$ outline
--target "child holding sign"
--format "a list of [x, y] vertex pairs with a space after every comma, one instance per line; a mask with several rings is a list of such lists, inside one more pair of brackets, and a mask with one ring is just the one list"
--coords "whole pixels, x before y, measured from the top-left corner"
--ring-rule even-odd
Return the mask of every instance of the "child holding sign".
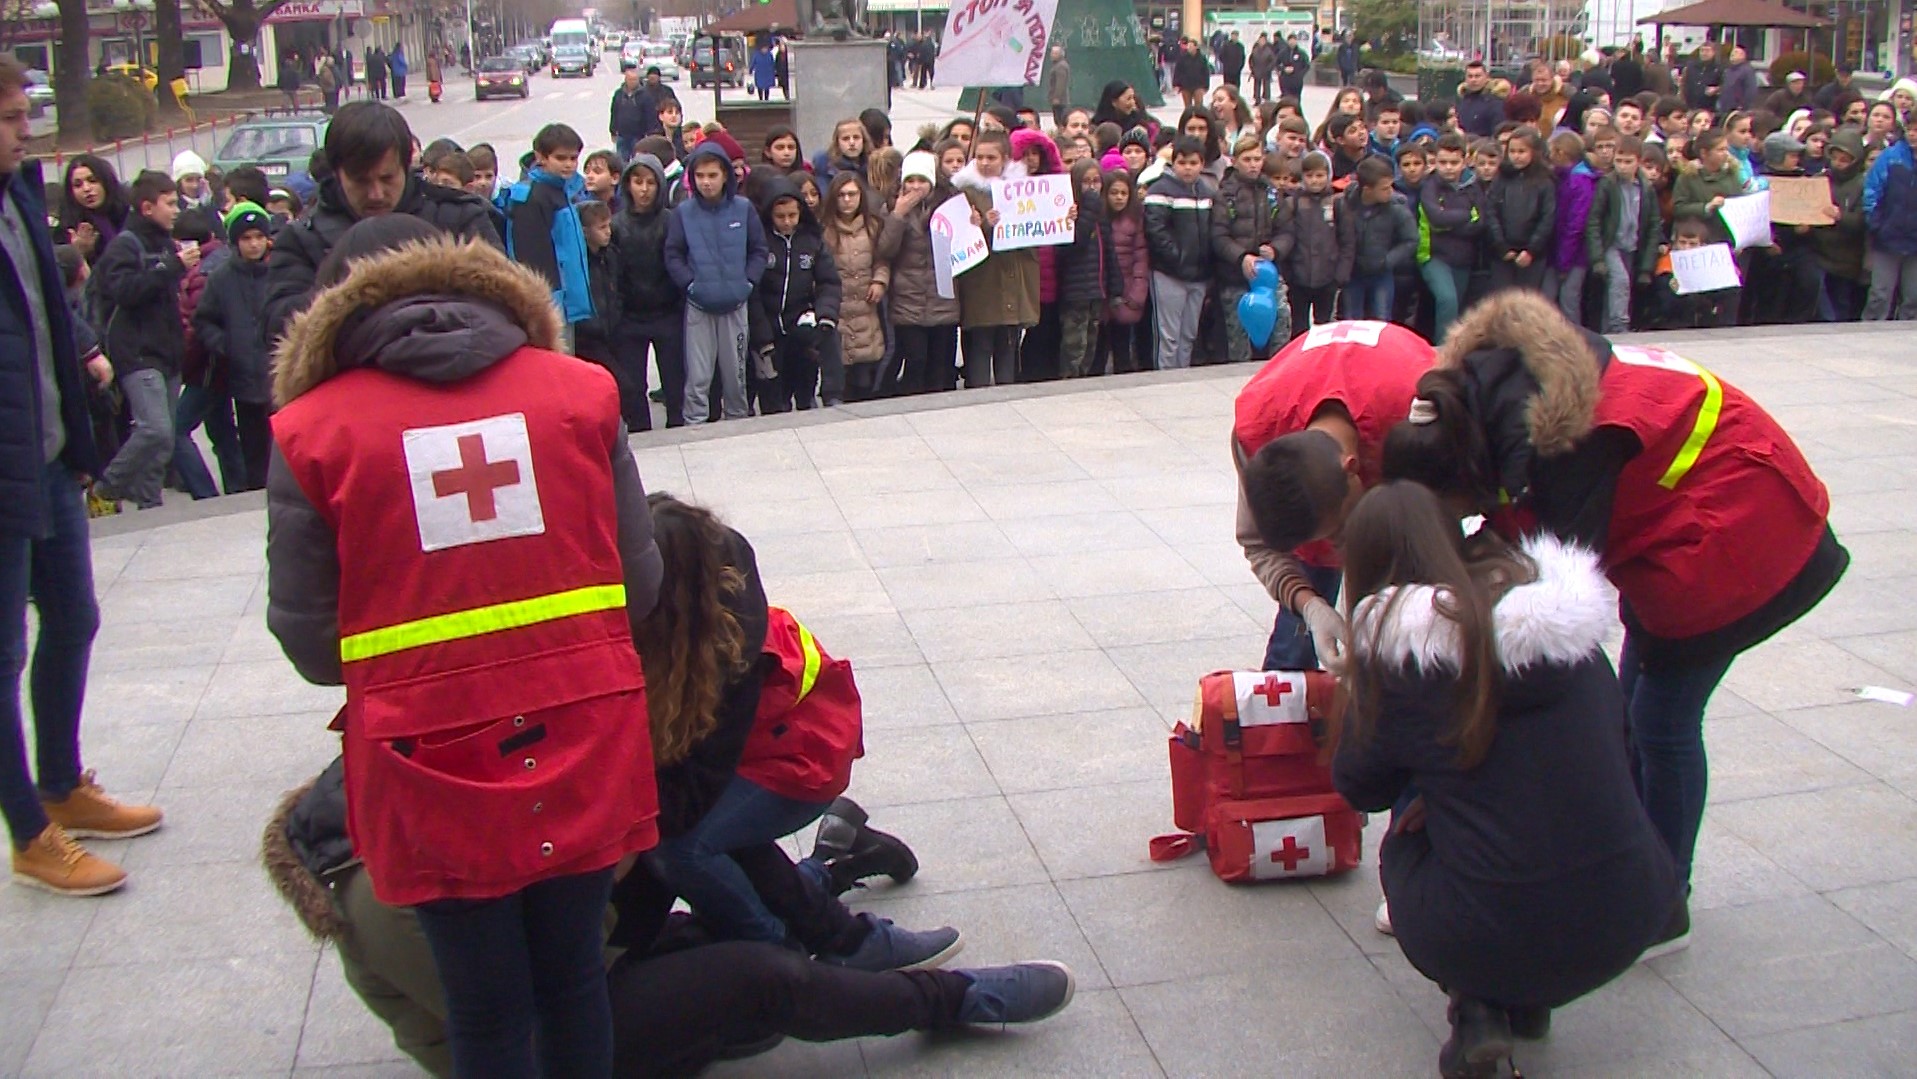
[[[969, 388], [1015, 382], [1021, 331], [1039, 321], [1039, 267], [1036, 249], [994, 251], [981, 265], [957, 278], [965, 385]], [[981, 130], [974, 136], [971, 162], [953, 176], [953, 183], [973, 205], [973, 223], [986, 231], [988, 242], [999, 220], [999, 213], [993, 206], [992, 182], [1004, 177], [1011, 158], [1011, 140], [1004, 130]]]

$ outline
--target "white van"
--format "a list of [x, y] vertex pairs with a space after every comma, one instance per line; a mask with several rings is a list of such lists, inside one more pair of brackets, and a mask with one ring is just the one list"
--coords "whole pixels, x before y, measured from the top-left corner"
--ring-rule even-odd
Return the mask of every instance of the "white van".
[[552, 23], [549, 33], [552, 54], [551, 73], [556, 77], [562, 74], [576, 74], [588, 77], [593, 75], [600, 59], [600, 50], [596, 48], [589, 23], [583, 19], [560, 19]]

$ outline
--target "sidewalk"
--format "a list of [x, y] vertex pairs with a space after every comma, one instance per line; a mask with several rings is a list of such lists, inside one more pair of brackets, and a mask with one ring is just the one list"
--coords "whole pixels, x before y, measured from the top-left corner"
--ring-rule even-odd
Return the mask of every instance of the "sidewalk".
[[[1232, 366], [881, 403], [634, 438], [645, 483], [711, 504], [755, 543], [771, 599], [798, 612], [829, 650], [854, 662], [867, 709], [867, 750], [850, 792], [917, 851], [924, 869], [911, 885], [864, 892], [858, 904], [909, 925], [953, 924], [966, 932], [968, 965], [1050, 956], [1074, 967], [1080, 993], [1065, 1014], [1031, 1029], [779, 1048], [722, 1076], [1429, 1076], [1445, 1029], [1443, 999], [1370, 924], [1377, 896], [1374, 823], [1366, 868], [1335, 881], [1247, 887], [1220, 884], [1199, 859], [1163, 867], [1146, 860], [1147, 839], [1171, 829], [1164, 737], [1205, 671], [1257, 662], [1273, 611], [1232, 540], [1233, 475], [1224, 447], [1234, 393], [1253, 369]], [[1790, 427], [1833, 492], [1835, 527], [1856, 558], [1848, 578], [1814, 614], [1738, 662], [1708, 713], [1713, 785], [1698, 857], [1692, 948], [1642, 967], [1558, 1015], [1550, 1041], [1518, 1050], [1525, 1073], [1538, 1076], [1908, 1076], [1917, 1025], [1917, 715], [1855, 697], [1859, 686], [1917, 689], [1917, 386], [1906, 327], [1752, 329], [1661, 338], [1761, 400]], [[95, 565], [104, 608], [84, 729], [89, 763], [116, 794], [159, 800], [170, 819], [153, 837], [94, 845], [133, 872], [124, 894], [83, 902], [0, 885], [0, 1076], [402, 1076], [414, 1073], [269, 887], [256, 859], [260, 830], [280, 793], [314, 775], [336, 751], [324, 728], [339, 694], [300, 683], [265, 630], [261, 503], [257, 495], [96, 521]]]

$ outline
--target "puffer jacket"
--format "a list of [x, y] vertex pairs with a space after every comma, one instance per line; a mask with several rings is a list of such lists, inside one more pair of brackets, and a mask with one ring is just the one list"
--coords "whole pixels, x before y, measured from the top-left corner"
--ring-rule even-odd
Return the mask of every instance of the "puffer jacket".
[[627, 320], [646, 320], [677, 317], [684, 309], [685, 295], [667, 272], [665, 254], [668, 222], [673, 212], [668, 205], [666, 178], [659, 160], [650, 154], [638, 154], [624, 172], [621, 184], [622, 191], [636, 170], [649, 170], [659, 182], [659, 193], [651, 210], [641, 212], [630, 208], [614, 215], [614, 249], [617, 256], [621, 314]]
[[1294, 239], [1290, 263], [1284, 270], [1285, 281], [1306, 288], [1320, 288], [1345, 285], [1351, 277], [1355, 255], [1356, 235], [1354, 218], [1345, 207], [1340, 193], [1329, 188], [1322, 193], [1312, 194], [1301, 190], [1293, 196], [1292, 226]]
[[235, 255], [225, 260], [209, 279], [192, 316], [195, 335], [204, 351], [225, 374], [227, 388], [236, 401], [266, 405], [271, 399], [270, 353], [265, 331], [264, 304], [269, 279], [266, 260], [250, 261]]
[[1059, 301], [1072, 303], [1093, 302], [1101, 304], [1122, 294], [1124, 282], [1115, 250], [1111, 226], [1105, 219], [1102, 196], [1080, 194], [1074, 244], [1057, 249]]
[[1220, 184], [1213, 204], [1210, 223], [1210, 238], [1214, 259], [1216, 288], [1241, 291], [1249, 287], [1241, 264], [1246, 255], [1257, 256], [1259, 247], [1268, 245], [1274, 250], [1278, 266], [1283, 267], [1290, 255], [1295, 241], [1291, 221], [1294, 203], [1280, 195], [1270, 182], [1262, 176], [1249, 181], [1234, 167]]
[[1501, 165], [1498, 177], [1493, 183], [1488, 196], [1489, 210], [1487, 223], [1490, 237], [1489, 254], [1493, 260], [1501, 259], [1506, 253], [1529, 252], [1535, 262], [1548, 257], [1555, 237], [1556, 207], [1556, 186], [1548, 168], [1536, 166], [1520, 174]]
[[[793, 331], [808, 310], [821, 322], [838, 322], [842, 310], [842, 280], [818, 222], [801, 200], [799, 225], [791, 236], [782, 236], [767, 226], [768, 252], [765, 270], [756, 287], [750, 322], [754, 347], [762, 347]], [[778, 179], [769, 188], [763, 212], [769, 219], [772, 204], [786, 198], [798, 199], [798, 188], [788, 180]]]
[[1736, 163], [1734, 159], [1717, 173], [1706, 173], [1699, 167], [1680, 172], [1673, 186], [1673, 219], [1695, 215], [1705, 219], [1710, 229], [1710, 243], [1727, 242], [1731, 237], [1720, 215], [1706, 208], [1714, 197], [1735, 198], [1745, 193], [1744, 183]]
[[1126, 326], [1135, 325], [1143, 319], [1150, 295], [1151, 273], [1149, 249], [1145, 237], [1143, 215], [1135, 211], [1120, 216], [1111, 225], [1114, 253], [1123, 281], [1123, 289], [1109, 310], [1113, 323]]
[[1904, 257], [1917, 256], [1917, 159], [1908, 142], [1900, 140], [1884, 151], [1866, 177], [1863, 194], [1863, 205], [1872, 243], [1878, 249]]
[[890, 215], [878, 218], [874, 227], [863, 220], [850, 223], [836, 219], [825, 227], [825, 239], [842, 282], [839, 331], [844, 362], [848, 364], [874, 363], [884, 358], [886, 334], [879, 305], [868, 301], [869, 287], [875, 283], [889, 291], [893, 261], [898, 250], [902, 228]]
[[[1040, 317], [1040, 268], [1036, 250], [1027, 248], [990, 254], [981, 264], [957, 278], [956, 287], [961, 307], [961, 324], [962, 329], [1036, 325]], [[954, 184], [981, 215], [993, 208], [993, 199], [989, 182], [978, 174], [974, 165], [969, 164], [952, 177]], [[987, 243], [991, 243], [991, 229], [985, 228]]]
[[929, 228], [931, 215], [952, 193], [939, 187], [904, 213], [893, 215], [899, 226], [899, 248], [892, 267], [892, 283], [887, 299], [890, 316], [896, 326], [954, 326], [960, 321], [960, 306], [956, 295], [949, 299], [939, 295]]
[[223, 240], [216, 237], [201, 243], [199, 263], [183, 275], [180, 285], [179, 313], [185, 340], [185, 350], [180, 374], [183, 384], [222, 388], [226, 385], [224, 371], [212, 368], [211, 358], [194, 331], [192, 318], [206, 290], [211, 274], [235, 254]]
[[1211, 216], [1216, 190], [1203, 176], [1189, 185], [1181, 181], [1168, 169], [1150, 185], [1144, 200], [1147, 239], [1154, 271], [1186, 282], [1204, 282], [1212, 277]]
[[109, 307], [102, 334], [104, 350], [118, 375], [146, 369], [157, 370], [172, 378], [180, 375], [185, 353], [185, 338], [179, 318], [179, 290], [185, 271], [171, 236], [139, 214], [131, 214], [126, 228], [110, 243], [95, 268], [94, 287], [99, 300]]
[[1586, 253], [1585, 230], [1600, 177], [1588, 161], [1582, 161], [1558, 174], [1552, 257], [1552, 266], [1560, 272], [1589, 267]]
[[1434, 173], [1423, 182], [1419, 195], [1417, 210], [1420, 237], [1418, 259], [1420, 264], [1435, 260], [1447, 266], [1469, 268], [1476, 266], [1486, 229], [1486, 189], [1478, 183], [1474, 172], [1466, 169], [1456, 184], [1447, 183]]
[[1369, 205], [1362, 200], [1363, 188], [1355, 185], [1346, 191], [1346, 209], [1352, 218], [1355, 237], [1355, 252], [1352, 268], [1352, 277], [1369, 277], [1413, 268], [1419, 238], [1418, 228], [1411, 210], [1401, 195], [1394, 192], [1390, 202]]
[[747, 303], [766, 265], [767, 251], [764, 224], [750, 202], [737, 194], [738, 184], [725, 151], [710, 141], [694, 149], [687, 162], [687, 175], [693, 174], [700, 158], [712, 158], [725, 165], [725, 184], [719, 199], [708, 201], [694, 192], [675, 208], [668, 222], [666, 265], [673, 281], [683, 290], [690, 305], [714, 314], [728, 314]]

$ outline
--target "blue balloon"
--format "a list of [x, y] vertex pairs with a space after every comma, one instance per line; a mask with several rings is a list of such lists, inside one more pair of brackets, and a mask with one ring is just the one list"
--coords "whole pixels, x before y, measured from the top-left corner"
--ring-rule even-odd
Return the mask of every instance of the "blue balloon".
[[1275, 266], [1271, 261], [1260, 259], [1255, 264], [1254, 275], [1250, 287], [1253, 292], [1261, 291], [1275, 293], [1279, 283], [1279, 276]]
[[[1252, 290], [1244, 294], [1238, 302], [1238, 317], [1254, 349], [1263, 349], [1270, 339], [1278, 321], [1278, 303], [1275, 292], [1269, 288]], [[1269, 265], [1262, 264], [1261, 269]]]

